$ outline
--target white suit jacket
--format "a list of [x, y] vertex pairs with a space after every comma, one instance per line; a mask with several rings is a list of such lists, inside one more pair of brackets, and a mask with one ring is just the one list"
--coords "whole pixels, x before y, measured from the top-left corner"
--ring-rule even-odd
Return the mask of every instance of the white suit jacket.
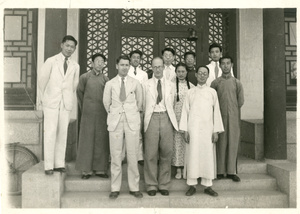
[[63, 101], [66, 110], [72, 111], [73, 105], [73, 99], [79, 80], [79, 65], [74, 61], [70, 59], [66, 73], [64, 75], [64, 67], [63, 69], [64, 59], [62, 53], [60, 53], [47, 59], [43, 65], [40, 72], [38, 80], [39, 82], [39, 86], [42, 105], [43, 107], [52, 108], [58, 108], [61, 101]]
[[120, 119], [123, 112], [125, 113], [128, 125], [132, 130], [140, 130], [140, 112], [142, 109], [142, 103], [143, 101], [142, 96], [143, 96], [142, 92], [142, 88], [139, 81], [127, 75], [127, 79], [125, 85], [126, 99], [123, 104], [120, 100], [120, 92], [121, 88], [119, 80], [118, 75], [106, 83], [104, 90], [103, 99], [103, 103], [105, 108], [108, 113], [107, 122], [108, 127], [108, 131], [114, 131], [118, 124]]
[[[156, 104], [157, 96], [157, 86], [155, 81], [153, 77], [152, 79], [147, 80], [143, 85], [143, 91], [144, 95], [143, 96], [144, 100], [143, 104], [144, 116], [144, 131], [145, 133], [148, 127]], [[169, 117], [174, 128], [174, 129], [178, 130], [178, 126], [176, 118], [174, 111], [175, 89], [175, 84], [170, 81], [165, 79], [164, 83], [165, 85], [164, 96], [166, 108]]]
[[[215, 72], [215, 62], [211, 61], [208, 65], [206, 65], [209, 69], [209, 76], [206, 83], [209, 87], [210, 86], [212, 81], [221, 76], [222, 74], [222, 68], [221, 70], [219, 62], [217, 62], [219, 68], [218, 77], [216, 77]], [[231, 67], [231, 74], [234, 78], [233, 70]]]

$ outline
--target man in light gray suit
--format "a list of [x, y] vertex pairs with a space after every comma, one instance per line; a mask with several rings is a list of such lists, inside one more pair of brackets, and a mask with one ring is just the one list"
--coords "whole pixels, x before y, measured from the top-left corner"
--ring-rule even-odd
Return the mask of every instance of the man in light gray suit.
[[[107, 122], [109, 134], [111, 158], [111, 192], [109, 196], [112, 200], [118, 197], [121, 186], [122, 176], [122, 149], [124, 141], [127, 155], [128, 171], [128, 181], [130, 194], [138, 198], [142, 198], [143, 196], [139, 189], [139, 181], [140, 177], [138, 169], [138, 156], [140, 125], [140, 112], [142, 109], [142, 88], [139, 81], [127, 75], [130, 65], [130, 60], [128, 56], [120, 56], [117, 60], [116, 67], [118, 71], [118, 75], [106, 83], [103, 96], [104, 107], [108, 113]], [[122, 140], [125, 133], [125, 141]]]
[[[152, 60], [153, 78], [146, 81], [143, 85], [144, 100], [143, 104], [144, 112], [144, 126], [145, 136], [144, 140], [145, 144], [144, 167], [145, 182], [148, 195], [155, 196], [158, 189], [162, 195], [169, 195], [169, 186], [171, 179], [171, 159], [173, 148], [173, 131], [174, 129], [178, 130], [178, 126], [173, 106], [174, 106], [175, 92], [175, 84], [163, 77], [164, 67], [162, 58], [157, 57]], [[156, 164], [159, 157], [159, 165]]]
[[54, 171], [65, 172], [65, 155], [67, 139], [67, 133], [70, 116], [70, 113], [73, 107], [73, 99], [79, 79], [79, 65], [74, 61], [70, 59], [76, 48], [77, 42], [73, 36], [68, 35], [63, 38], [61, 45], [61, 53], [47, 59], [43, 66], [42, 66], [38, 80], [41, 104], [43, 109], [44, 117], [44, 166], [46, 175], [52, 175]]

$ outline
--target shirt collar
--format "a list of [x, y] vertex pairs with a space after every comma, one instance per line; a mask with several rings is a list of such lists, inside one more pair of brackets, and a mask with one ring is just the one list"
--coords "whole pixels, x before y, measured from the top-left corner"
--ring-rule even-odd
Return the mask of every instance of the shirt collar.
[[197, 84], [197, 87], [201, 89], [207, 87], [207, 83], [205, 83], [205, 84], [201, 86], [200, 84]]
[[231, 73], [226, 74], [222, 73], [222, 77], [226, 79], [228, 79], [232, 77], [231, 74]]
[[[210, 64], [215, 65], [217, 63], [215, 61], [211, 61]], [[217, 61], [218, 67], [219, 65], [219, 61]]]
[[[60, 54], [61, 59], [64, 61], [66, 57], [62, 54], [62, 51]], [[71, 57], [67, 57], [68, 61], [69, 61]]]
[[101, 72], [97, 72], [93, 69], [92, 71], [94, 75], [98, 76], [98, 74], [99, 76]]
[[[154, 75], [153, 77], [154, 79], [156, 84], [157, 84], [159, 79], [157, 79]], [[160, 79], [162, 84], [164, 82], [164, 78], [163, 77]]]
[[[122, 77], [118, 74], [118, 78], [120, 82], [122, 81]], [[128, 81], [127, 80], [127, 74], [124, 78], [124, 82]]]

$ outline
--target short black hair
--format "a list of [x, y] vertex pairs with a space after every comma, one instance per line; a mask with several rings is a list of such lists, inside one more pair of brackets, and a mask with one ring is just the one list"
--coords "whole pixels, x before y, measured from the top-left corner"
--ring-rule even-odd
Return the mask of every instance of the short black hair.
[[126, 55], [122, 55], [118, 57], [116, 61], [117, 65], [119, 63], [121, 59], [126, 60], [128, 60], [130, 63], [130, 58]]
[[210, 52], [212, 48], [219, 48], [220, 52], [222, 52], [222, 47], [220, 45], [216, 43], [212, 43], [209, 47], [209, 52]]
[[97, 53], [93, 55], [92, 54], [92, 59], [93, 63], [94, 61], [97, 57], [101, 57], [104, 61], [105, 62], [106, 61], [106, 57], [102, 54], [101, 53]]
[[129, 57], [131, 58], [133, 54], [139, 54], [141, 58], [143, 55], [142, 51], [138, 50], [134, 50], [129, 53]]
[[175, 50], [173, 48], [167, 47], [163, 49], [161, 53], [163, 54], [161, 55], [163, 55], [165, 51], [173, 52], [172, 53], [174, 56], [175, 54]]
[[64, 43], [68, 40], [72, 41], [76, 44], [74, 45], [77, 46], [77, 42], [78, 43], [76, 39], [72, 36], [71, 35], [68, 35], [64, 36], [64, 37], [62, 41], [62, 43]]
[[197, 74], [200, 68], [206, 68], [208, 71], [208, 75], [209, 73], [209, 68], [205, 65], [201, 65], [197, 67], [196, 72]]
[[231, 63], [233, 63], [233, 61], [232, 57], [228, 56], [224, 56], [219, 59], [219, 63], [221, 64], [222, 60], [225, 59], [230, 59]]
[[193, 55], [194, 58], [196, 58], [196, 56], [195, 52], [189, 51], [187, 52], [185, 52], [184, 55], [184, 61], [186, 59], [187, 55]]
[[177, 68], [181, 66], [186, 68], [187, 70], [187, 65], [185, 63], [179, 62], [175, 67], [175, 73], [177, 70]]

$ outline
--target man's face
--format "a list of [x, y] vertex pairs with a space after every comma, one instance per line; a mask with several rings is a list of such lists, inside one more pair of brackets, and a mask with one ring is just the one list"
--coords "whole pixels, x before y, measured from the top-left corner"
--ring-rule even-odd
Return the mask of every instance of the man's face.
[[131, 56], [130, 61], [130, 62], [133, 67], [137, 67], [140, 63], [141, 58], [139, 54], [135, 53]]
[[230, 59], [225, 59], [227, 58], [223, 59], [222, 60], [220, 64], [221, 69], [224, 74], [226, 74], [230, 73], [231, 69], [233, 65], [233, 64]]
[[129, 60], [121, 59], [117, 65], [116, 63], [116, 67], [118, 71], [118, 74], [122, 77], [126, 77], [129, 69]]
[[105, 62], [103, 58], [101, 56], [97, 56], [99, 57], [96, 57], [92, 63], [92, 65], [93, 69], [97, 71], [98, 72], [102, 72], [103, 67], [105, 66]]
[[200, 67], [195, 75], [197, 79], [198, 84], [202, 85], [205, 84], [208, 78], [208, 70], [206, 68], [202, 67]]
[[209, 55], [213, 61], [218, 62], [222, 55], [222, 52], [219, 51], [221, 50], [217, 47], [213, 48], [210, 50]]
[[153, 73], [155, 77], [155, 78], [160, 79], [163, 77], [163, 69], [164, 71], [163, 61], [161, 59], [157, 58], [158, 59], [154, 59], [152, 63], [152, 67]]
[[75, 42], [71, 40], [67, 40], [66, 42], [62, 43], [61, 44], [62, 53], [65, 57], [69, 57], [73, 54], [76, 49]]
[[185, 60], [185, 64], [186, 64], [188, 68], [193, 68], [195, 63], [195, 59], [193, 55], [191, 54], [190, 54], [186, 56]]
[[174, 60], [175, 57], [174, 57], [173, 53], [169, 51], [165, 51], [163, 55], [163, 60], [164, 64], [168, 66], [171, 65]]

